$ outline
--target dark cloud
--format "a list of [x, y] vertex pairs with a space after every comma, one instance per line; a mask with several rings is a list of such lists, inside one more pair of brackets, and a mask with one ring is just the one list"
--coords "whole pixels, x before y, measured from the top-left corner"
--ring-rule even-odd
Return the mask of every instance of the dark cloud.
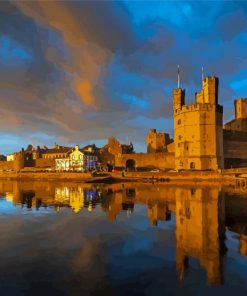
[[231, 40], [233, 38], [241, 32], [247, 29], [247, 20], [242, 10], [237, 10], [237, 11], [221, 16], [218, 20], [217, 26], [216, 29], [221, 35], [222, 40], [227, 41]]

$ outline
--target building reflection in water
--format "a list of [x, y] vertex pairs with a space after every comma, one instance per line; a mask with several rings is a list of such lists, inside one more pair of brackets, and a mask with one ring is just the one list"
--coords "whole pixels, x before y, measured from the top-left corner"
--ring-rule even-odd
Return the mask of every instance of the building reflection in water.
[[171, 212], [167, 203], [157, 202], [159, 203], [149, 203], [148, 206], [147, 214], [151, 225], [157, 226], [158, 225], [158, 221], [169, 221], [171, 218]]
[[200, 265], [206, 270], [208, 284], [212, 285], [217, 284], [221, 284], [223, 280], [222, 272], [223, 256], [226, 249], [224, 244], [225, 232], [225, 202], [223, 193], [219, 193], [218, 189], [203, 188], [191, 189], [192, 190], [177, 188], [175, 192], [176, 198], [176, 262], [178, 274], [180, 279], [183, 279], [189, 266], [189, 258], [192, 257], [199, 259]]
[[122, 185], [116, 185], [109, 188], [107, 190], [103, 192], [103, 194], [105, 198], [102, 204], [102, 208], [107, 214], [108, 220], [112, 222], [116, 220], [121, 211], [126, 211], [127, 216], [130, 217], [134, 210], [134, 205], [136, 192], [135, 188], [125, 188], [124, 184], [120, 184]]
[[[132, 196], [127, 193], [131, 190], [129, 188], [120, 188], [108, 189], [107, 193], [108, 199], [104, 202], [103, 209], [107, 212], [109, 221], [115, 221], [122, 210], [126, 209], [124, 205], [131, 205], [134, 209], [134, 202], [138, 204], [142, 203], [147, 205], [147, 216], [151, 225], [158, 225], [158, 221], [167, 221], [171, 219], [171, 212], [175, 212], [176, 222], [176, 263], [179, 280], [183, 280], [189, 270], [190, 264], [190, 257], [199, 260], [200, 266], [206, 271], [207, 277], [207, 281], [209, 285], [220, 285], [223, 281], [223, 258], [226, 251], [225, 242], [225, 197], [224, 193], [220, 192], [218, 187], [209, 188], [182, 188], [176, 187], [157, 190], [157, 188], [147, 190], [140, 188], [131, 189]], [[243, 244], [247, 241], [243, 240]]]
[[[77, 214], [84, 208], [92, 212], [98, 203], [110, 221], [115, 221], [120, 213], [124, 211], [128, 217], [134, 213], [135, 204], [142, 205], [147, 208], [147, 216], [151, 225], [158, 226], [160, 221], [164, 222], [170, 220], [173, 212], [175, 214], [176, 260], [176, 265], [179, 279], [183, 279], [190, 270], [192, 258], [198, 260], [202, 268], [206, 271], [208, 284], [213, 285], [223, 283], [223, 260], [226, 249], [224, 242], [225, 236], [225, 225], [239, 235], [239, 253], [247, 256], [247, 224], [246, 217], [247, 199], [240, 199], [236, 204], [236, 197], [232, 198], [228, 195], [225, 201], [225, 194], [217, 187], [190, 188], [186, 187], [164, 186], [145, 184], [138, 184], [90, 185], [66, 184], [62, 185], [58, 183], [36, 183], [0, 182], [0, 194], [5, 197], [6, 201], [29, 208], [52, 207], [57, 211], [64, 207], [69, 207]], [[241, 222], [239, 219], [241, 211], [242, 215]]]
[[87, 208], [89, 212], [93, 211], [94, 208], [100, 196], [99, 190], [87, 188], [79, 187], [69, 187], [65, 186], [63, 187], [59, 187], [55, 188], [55, 200], [58, 204], [57, 205], [57, 210], [59, 210], [61, 205], [62, 206], [67, 205], [72, 208], [72, 210], [76, 213], [80, 212], [83, 207]]
[[46, 182], [37, 184], [29, 183], [9, 182], [0, 183], [0, 192], [4, 192], [5, 199], [7, 202], [11, 202], [14, 206], [18, 206], [25, 207], [29, 209], [36, 208], [37, 210], [41, 207], [45, 208], [49, 206], [54, 207], [55, 211], [59, 211], [63, 207], [69, 206], [76, 214], [83, 208], [87, 208], [91, 213], [97, 204], [101, 203], [101, 197], [100, 190], [97, 186], [93, 187], [87, 186], [79, 186], [76, 184], [65, 186], [60, 185], [62, 184], [55, 184]]

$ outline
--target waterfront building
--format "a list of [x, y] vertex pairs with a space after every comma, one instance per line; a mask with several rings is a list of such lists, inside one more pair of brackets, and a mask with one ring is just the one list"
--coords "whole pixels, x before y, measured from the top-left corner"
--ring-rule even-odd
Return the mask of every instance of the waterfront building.
[[112, 138], [108, 138], [108, 143], [104, 146], [98, 151], [99, 161], [101, 165], [109, 171], [110, 171], [117, 165], [116, 163], [117, 159], [116, 157], [120, 155], [125, 155], [129, 154], [134, 153], [134, 148], [132, 143], [126, 144], [121, 144], [116, 138], [110, 137]]
[[93, 152], [83, 151], [81, 148], [80, 150], [78, 145], [76, 145], [74, 149], [71, 149], [67, 152], [66, 157], [62, 158], [56, 158], [55, 161], [55, 169], [59, 171], [90, 171], [96, 168], [98, 164], [98, 157]]
[[41, 152], [41, 157], [47, 159], [52, 159], [65, 158], [67, 157], [67, 153], [73, 148], [71, 147], [61, 146], [55, 143], [54, 147], [52, 148], [48, 148], [44, 147]]
[[7, 161], [14, 161], [14, 153], [12, 154], [8, 154], [7, 157]]
[[7, 159], [7, 157], [6, 156], [1, 154], [0, 157], [0, 161], [6, 161]]
[[179, 87], [173, 90], [173, 102], [174, 124], [175, 159], [175, 169], [181, 169], [216, 170], [220, 168], [224, 168], [223, 141], [223, 134], [222, 130], [223, 124], [223, 107], [218, 104], [218, 77], [207, 77], [203, 79], [203, 86], [200, 92], [196, 93], [195, 104], [189, 105], [185, 105], [185, 91]]

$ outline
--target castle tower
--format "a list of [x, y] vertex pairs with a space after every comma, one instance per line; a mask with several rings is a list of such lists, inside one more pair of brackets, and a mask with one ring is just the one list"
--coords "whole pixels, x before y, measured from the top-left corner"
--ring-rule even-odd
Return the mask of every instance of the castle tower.
[[169, 134], [165, 133], [157, 132], [156, 129], [150, 129], [148, 134], [146, 138], [147, 149], [147, 153], [154, 153], [167, 152], [167, 145], [171, 143], [172, 143], [173, 140], [170, 138]]
[[181, 169], [216, 170], [224, 167], [223, 146], [223, 134], [222, 130], [223, 122], [223, 107], [218, 104], [218, 78], [214, 77], [207, 77], [203, 79], [203, 87], [201, 91], [196, 94], [196, 104], [188, 106], [185, 105], [184, 95], [185, 91], [180, 88], [173, 90], [174, 127], [175, 157], [175, 169]]
[[245, 98], [239, 98], [241, 99], [237, 99], [234, 101], [235, 109], [235, 119], [238, 119], [247, 118], [247, 99]]
[[173, 109], [175, 113], [175, 110], [179, 109], [183, 108], [182, 107], [185, 103], [185, 90], [183, 90], [181, 88], [175, 89], [173, 91]]
[[218, 87], [219, 81], [217, 77], [207, 77], [202, 79], [202, 89], [198, 92], [196, 94], [196, 103], [209, 103], [213, 105], [217, 105], [218, 103]]
[[25, 156], [24, 152], [23, 150], [15, 154], [14, 159], [14, 166], [13, 164], [14, 171], [19, 171], [24, 168]]
[[218, 105], [218, 87], [219, 81], [217, 77], [207, 77], [203, 79], [203, 87], [204, 99], [204, 103], [209, 103], [213, 105]]

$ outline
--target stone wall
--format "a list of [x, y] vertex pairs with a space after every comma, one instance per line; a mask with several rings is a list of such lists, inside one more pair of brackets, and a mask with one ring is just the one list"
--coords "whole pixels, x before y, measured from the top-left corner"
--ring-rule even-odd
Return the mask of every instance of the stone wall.
[[[23, 157], [20, 156], [22, 155], [18, 155], [14, 161], [0, 161], [0, 170], [13, 170], [18, 171], [24, 168], [23, 161]], [[44, 168], [49, 167], [54, 168], [55, 166], [55, 160], [53, 159], [44, 159], [40, 158], [35, 160], [37, 169], [38, 168]], [[35, 169], [35, 166], [34, 167]]]
[[233, 119], [233, 120], [229, 122], [224, 125], [224, 129], [232, 131], [247, 132], [247, 118], [239, 118], [237, 119]]
[[147, 167], [151, 167], [163, 169], [173, 169], [175, 164], [174, 155], [174, 153], [151, 153], [147, 154], [143, 153], [137, 153], [133, 154], [124, 154], [116, 155], [115, 160], [115, 166], [118, 167], [126, 167], [126, 162], [130, 160], [133, 160], [134, 165], [136, 169]]
[[233, 131], [227, 130], [223, 130], [224, 146], [224, 148], [225, 168], [227, 168], [243, 166], [247, 165], [247, 133], [243, 132]]
[[23, 180], [32, 181], [36, 180], [38, 181], [42, 180], [51, 181], [66, 181], [64, 180], [78, 181], [92, 178], [91, 173], [87, 173], [67, 172], [60, 173], [56, 172], [37, 172], [25, 171], [21, 171], [19, 172], [0, 172], [0, 179], [17, 180]]
[[38, 158], [37, 160], [36, 158], [36, 167], [39, 168], [44, 168], [48, 167], [51, 168], [55, 168], [55, 159], [42, 158]]
[[247, 132], [247, 99], [245, 99], [241, 98], [234, 101], [235, 111], [235, 119], [232, 120], [224, 125], [224, 129], [234, 131]]
[[13, 170], [14, 165], [14, 161], [0, 161], [0, 170]]

